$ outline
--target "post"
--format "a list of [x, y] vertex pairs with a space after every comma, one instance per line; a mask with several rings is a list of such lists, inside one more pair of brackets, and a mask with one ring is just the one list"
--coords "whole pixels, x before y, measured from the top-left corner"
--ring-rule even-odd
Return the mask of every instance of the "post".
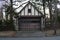
[[41, 19], [41, 29], [42, 31], [45, 26], [43, 22], [44, 18], [43, 20], [43, 16]]
[[15, 20], [16, 24], [16, 26], [15, 27], [17, 32], [18, 30], [18, 18], [16, 18], [16, 22]]

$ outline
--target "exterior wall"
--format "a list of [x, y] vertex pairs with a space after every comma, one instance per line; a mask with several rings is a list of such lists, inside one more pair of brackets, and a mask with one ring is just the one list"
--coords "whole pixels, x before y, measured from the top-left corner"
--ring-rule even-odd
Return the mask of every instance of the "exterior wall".
[[18, 32], [18, 18], [16, 18], [15, 23], [15, 28]]
[[25, 15], [29, 14], [28, 13], [27, 9], [28, 11], [27, 7], [23, 10], [25, 10]]
[[43, 22], [44, 20], [45, 19], [41, 18], [41, 28], [43, 29], [45, 27]]
[[[20, 12], [19, 17], [22, 16], [26, 16], [30, 17], [31, 16], [36, 16], [34, 17], [38, 16], [42, 16], [41, 15], [32, 5], [28, 4], [25, 8], [22, 8], [24, 9]], [[40, 21], [42, 21], [40, 23], [42, 24], [40, 25], [42, 29], [43, 28], [44, 28], [43, 22], [43, 18], [42, 17]], [[19, 23], [20, 19], [19, 18], [19, 22], [17, 18], [17, 22], [16, 20], [18, 26], [20, 22]], [[28, 13], [28, 9], [31, 9], [31, 13]], [[27, 27], [25, 24], [21, 24], [23, 28], [23, 25], [25, 25], [24, 28]], [[19, 26], [18, 27], [17, 25], [16, 30], [18, 30]], [[34, 24], [33, 27], [34, 29], [34, 26], [37, 24]], [[32, 23], [29, 25], [32, 26]], [[37, 26], [39, 27], [38, 25], [40, 24], [38, 23]]]
[[24, 14], [24, 9], [21, 13], [22, 17]]
[[[28, 5], [23, 9], [19, 15], [20, 16], [41, 16], [41, 15], [33, 6], [29, 4], [30, 5]], [[28, 13], [28, 9], [31, 9], [31, 13]]]

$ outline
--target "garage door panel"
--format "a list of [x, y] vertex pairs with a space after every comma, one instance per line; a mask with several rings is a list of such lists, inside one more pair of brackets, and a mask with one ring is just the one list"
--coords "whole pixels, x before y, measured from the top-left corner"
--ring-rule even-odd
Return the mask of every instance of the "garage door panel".
[[32, 18], [28, 19], [29, 18], [25, 19], [26, 18], [22, 19], [23, 18], [19, 19], [19, 30], [38, 30], [41, 26], [40, 19], [30, 19]]

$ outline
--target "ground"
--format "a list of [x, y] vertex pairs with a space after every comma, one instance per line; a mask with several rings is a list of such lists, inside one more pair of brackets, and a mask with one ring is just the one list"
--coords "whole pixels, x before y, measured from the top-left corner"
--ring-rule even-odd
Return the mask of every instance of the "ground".
[[44, 33], [40, 31], [19, 31], [16, 33], [16, 37], [41, 37], [45, 36], [45, 33]]
[[0, 40], [60, 40], [60, 36], [55, 36], [53, 37], [31, 37], [27, 38], [29, 37], [25, 38], [0, 38]]
[[0, 32], [0, 37], [49, 37], [56, 36], [60, 36], [60, 29], [57, 29], [56, 31], [56, 35], [54, 35], [54, 30], [42, 31], [4, 31]]

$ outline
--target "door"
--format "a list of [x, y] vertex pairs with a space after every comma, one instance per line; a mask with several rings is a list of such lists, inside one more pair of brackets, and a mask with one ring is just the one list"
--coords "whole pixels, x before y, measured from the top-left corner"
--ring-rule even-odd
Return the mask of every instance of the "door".
[[41, 22], [40, 17], [22, 17], [18, 19], [19, 29], [20, 30], [24, 30], [28, 31], [31, 30], [29, 31], [36, 30], [40, 30], [41, 28]]

